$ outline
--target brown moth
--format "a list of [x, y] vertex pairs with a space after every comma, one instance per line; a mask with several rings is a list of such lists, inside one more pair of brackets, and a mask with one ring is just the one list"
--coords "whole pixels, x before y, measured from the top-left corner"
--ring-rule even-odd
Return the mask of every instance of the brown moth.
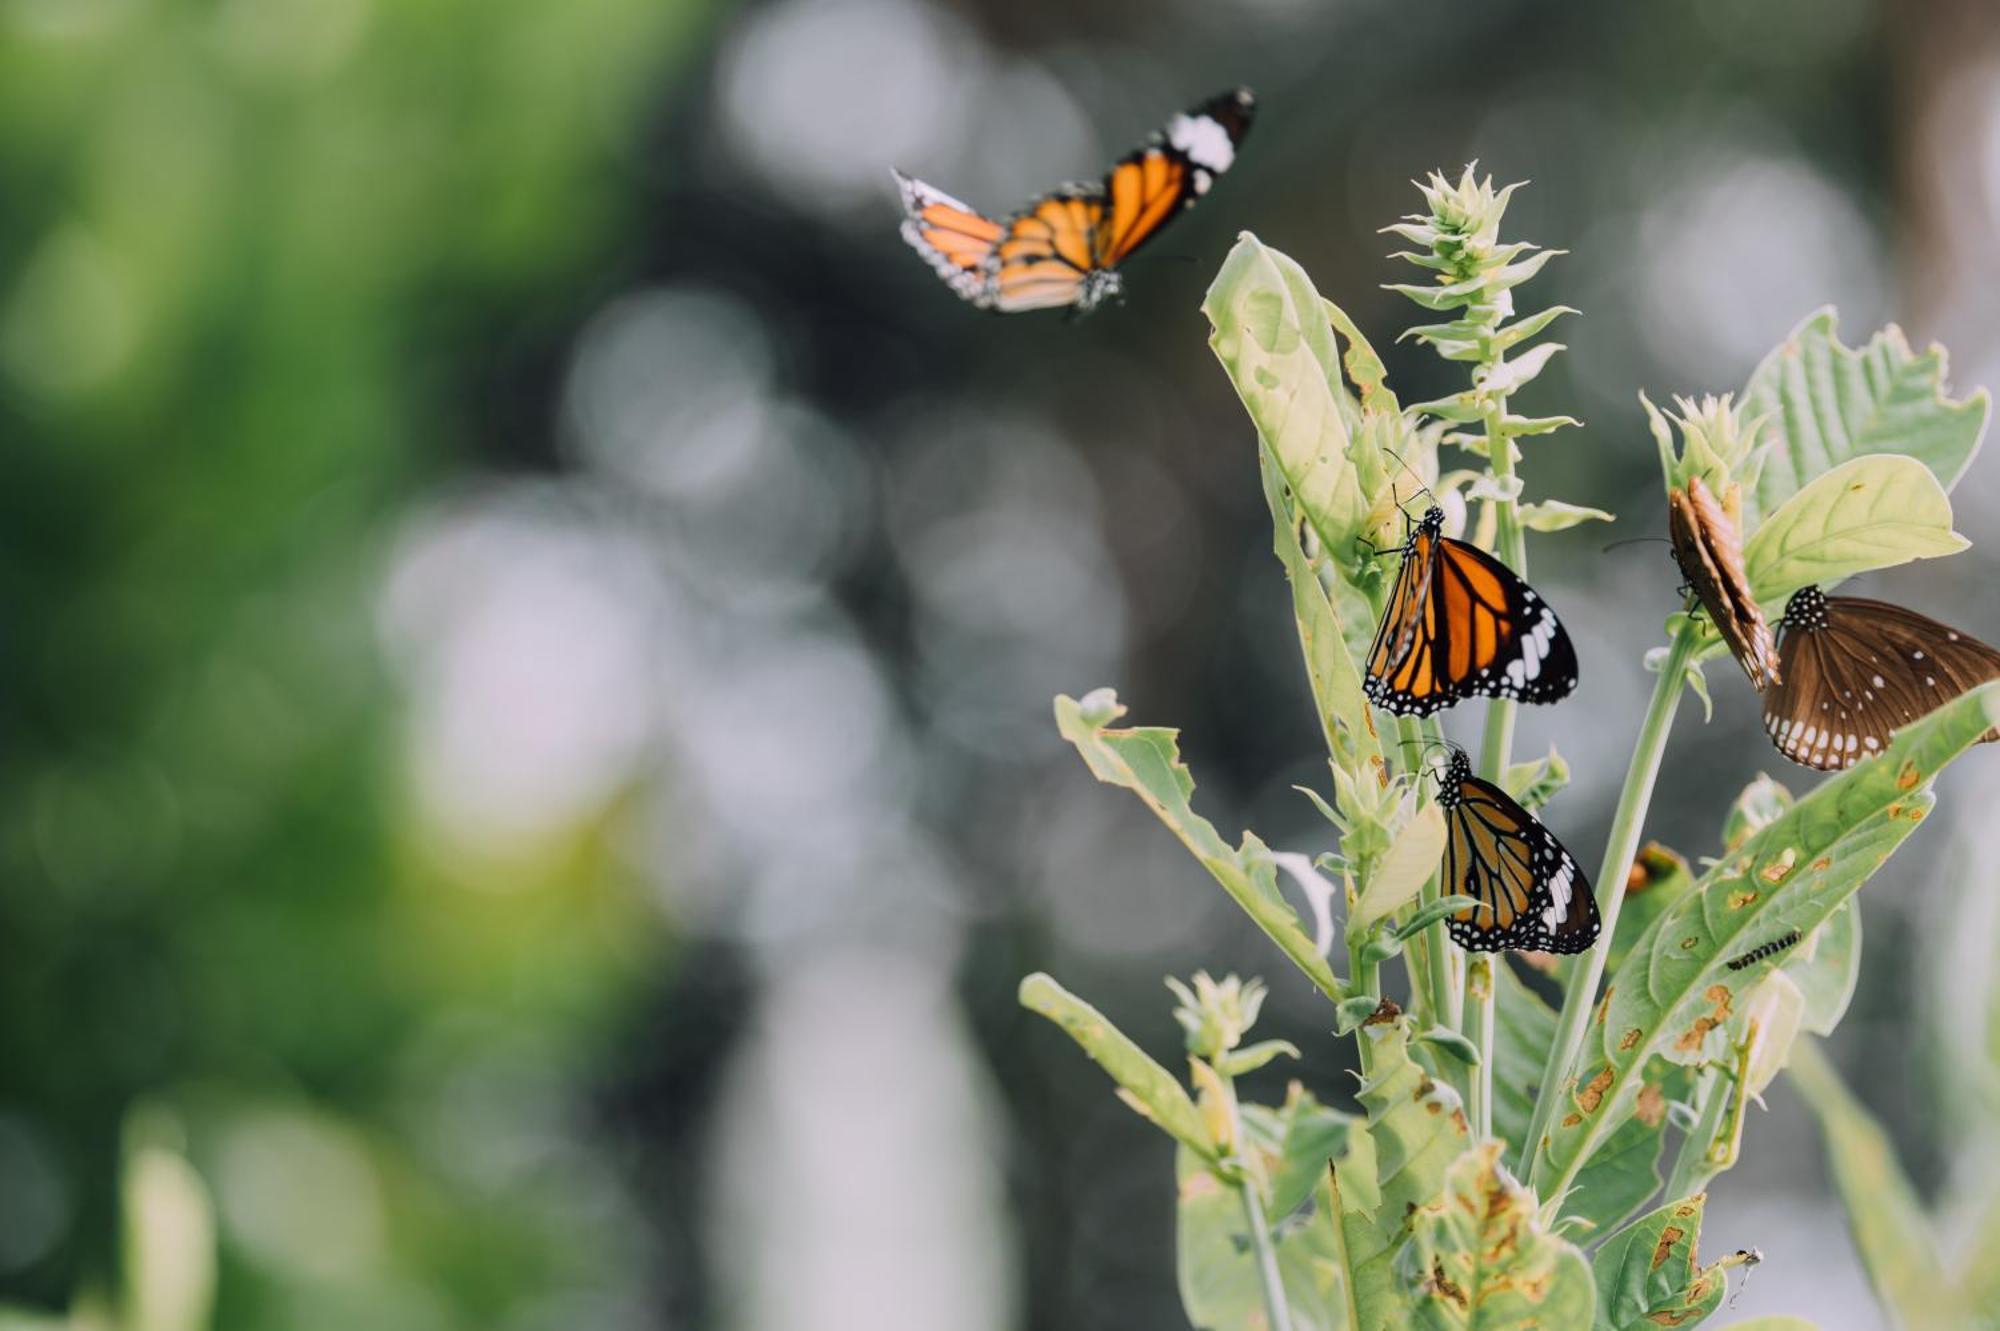
[[1691, 476], [1685, 489], [1669, 490], [1669, 526], [1673, 555], [1682, 573], [1755, 689], [1761, 692], [1782, 678], [1771, 630], [1750, 591], [1742, 566], [1741, 540], [1736, 522], [1698, 476]]

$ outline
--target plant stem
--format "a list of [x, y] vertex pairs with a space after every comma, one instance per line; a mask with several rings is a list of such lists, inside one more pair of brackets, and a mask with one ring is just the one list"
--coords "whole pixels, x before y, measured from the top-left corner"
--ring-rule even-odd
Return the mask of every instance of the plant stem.
[[1701, 1108], [1696, 1125], [1682, 1140], [1664, 1194], [1668, 1202], [1681, 1200], [1701, 1188], [1714, 1173], [1708, 1164], [1709, 1152], [1731, 1100], [1733, 1087], [1712, 1068], [1702, 1070], [1698, 1083], [1698, 1096]]
[[[1411, 938], [1405, 949], [1405, 965], [1409, 976], [1413, 1005], [1426, 1023], [1444, 1025], [1450, 1018], [1449, 990], [1444, 927], [1441, 923]], [[1410, 773], [1420, 772], [1426, 747], [1421, 724], [1414, 716], [1397, 716], [1396, 723], [1400, 764]], [[1440, 896], [1437, 874], [1433, 873], [1420, 888], [1419, 905], [1428, 906]], [[1419, 808], [1429, 799], [1421, 781], [1416, 784]]]
[[[1482, 1140], [1490, 1133], [1492, 1121], [1492, 1074], [1497, 1016], [1497, 991], [1492, 954], [1482, 953], [1466, 962], [1466, 995], [1476, 1003], [1473, 1019], [1473, 1040], [1481, 1059], [1473, 1074], [1470, 1116], [1474, 1140]], [[1483, 734], [1480, 770], [1484, 780], [1501, 785], [1510, 761], [1517, 706], [1513, 699], [1496, 698], [1489, 701]], [[1513, 497], [1495, 499], [1496, 541], [1500, 558], [1520, 576], [1526, 575], [1525, 542]], [[1514, 478], [1513, 445], [1505, 430], [1505, 398], [1485, 410], [1484, 425], [1492, 475], [1504, 486]]]
[[1495, 1042], [1496, 1010], [1494, 968], [1498, 963], [1494, 953], [1482, 952], [1470, 957], [1467, 967], [1467, 994], [1473, 1003], [1473, 1025], [1472, 1038], [1481, 1055], [1480, 1063], [1471, 1072], [1470, 1124], [1473, 1141], [1481, 1141], [1493, 1133], [1493, 1050]]
[[1700, 629], [1689, 619], [1675, 636], [1659, 675], [1626, 774], [1596, 884], [1601, 920], [1600, 939], [1592, 949], [1576, 959], [1567, 976], [1559, 1022], [1516, 1170], [1536, 1185], [1542, 1183], [1544, 1154], [1538, 1149], [1559, 1103], [1566, 1102], [1599, 984], [1602, 978], [1624, 896], [1624, 885], [1631, 869], [1688, 666], [1700, 644]]
[[1233, 1159], [1225, 1160], [1218, 1175], [1238, 1193], [1258, 1271], [1270, 1331], [1290, 1331], [1289, 1308], [1267, 1219], [1259, 1192], [1258, 1175], [1247, 1166], [1240, 1109], [1233, 1078], [1217, 1070], [1229, 1122], [1230, 1137], [1235, 1144]]
[[1236, 1185], [1258, 1270], [1270, 1331], [1290, 1331], [1291, 1325], [1288, 1304], [1267, 1219], [1253, 1181], [1246, 1177], [1239, 1180]]

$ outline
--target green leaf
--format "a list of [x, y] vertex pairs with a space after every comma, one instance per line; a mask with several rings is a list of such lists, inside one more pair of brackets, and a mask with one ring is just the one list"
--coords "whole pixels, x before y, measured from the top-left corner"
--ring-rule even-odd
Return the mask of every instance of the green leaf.
[[1353, 320], [1343, 309], [1331, 301], [1322, 301], [1323, 310], [1332, 326], [1348, 346], [1342, 358], [1349, 380], [1354, 384], [1363, 412], [1378, 409], [1394, 414], [1401, 411], [1396, 395], [1387, 388], [1385, 368], [1378, 354]]
[[1347, 454], [1351, 433], [1359, 425], [1359, 406], [1343, 388], [1336, 344], [1323, 301], [1297, 264], [1245, 231], [1227, 256], [1201, 307], [1212, 325], [1210, 342], [1306, 519], [1328, 550], [1346, 558], [1361, 531], [1372, 499], [1363, 493]]
[[1633, 946], [1654, 921], [1694, 886], [1694, 877], [1686, 860], [1676, 852], [1656, 842], [1648, 842], [1638, 853], [1623, 889], [1625, 894], [1623, 907], [1616, 924], [1607, 963], [1607, 973], [1615, 973]]
[[1744, 546], [1744, 570], [1759, 603], [1776, 603], [1804, 585], [1830, 583], [1857, 573], [1952, 554], [1968, 547], [1969, 542], [1953, 530], [1950, 500], [1936, 479], [1922, 464], [1903, 456], [1856, 458], [1814, 479], [1761, 522]]
[[1091, 1005], [1071, 994], [1048, 975], [1037, 972], [1022, 979], [1017, 996], [1022, 1006], [1057, 1023], [1119, 1085], [1121, 1097], [1129, 1106], [1204, 1159], [1214, 1160], [1216, 1151], [1200, 1113], [1181, 1084]]
[[1374, 922], [1391, 915], [1413, 899], [1437, 870], [1445, 849], [1446, 825], [1442, 810], [1436, 804], [1426, 803], [1416, 808], [1395, 834], [1388, 850], [1376, 865], [1352, 913], [1349, 928], [1356, 931], [1368, 929]]
[[1950, 1284], [1940, 1263], [1937, 1239], [1882, 1127], [1854, 1098], [1813, 1041], [1802, 1039], [1792, 1053], [1791, 1079], [1820, 1123], [1829, 1164], [1863, 1265], [1878, 1296], [1904, 1326], [1914, 1328], [1959, 1327]]
[[[1642, 1092], [1637, 1110], [1594, 1155], [1579, 1176], [1563, 1209], [1566, 1220], [1579, 1221], [1591, 1236], [1608, 1232], [1641, 1208], [1660, 1187], [1667, 1101], [1684, 1092], [1685, 1071], [1657, 1062], [1646, 1070], [1649, 1090]], [[1495, 1131], [1516, 1153], [1529, 1125], [1543, 1067], [1553, 1045], [1557, 1018], [1553, 1009], [1506, 964], [1495, 966], [1497, 1026], [1494, 1053], [1493, 1105]]]
[[1522, 525], [1531, 531], [1552, 532], [1566, 530], [1588, 521], [1615, 522], [1615, 515], [1604, 510], [1571, 504], [1563, 501], [1547, 500], [1520, 506], [1518, 516]]
[[1829, 1035], [1845, 1013], [1858, 983], [1862, 938], [1860, 901], [1850, 900], [1800, 943], [1782, 967], [1804, 995], [1803, 1030], [1821, 1036]]
[[1292, 594], [1294, 615], [1316, 711], [1331, 759], [1358, 778], [1365, 774], [1381, 779], [1386, 773], [1380, 740], [1342, 620], [1306, 556], [1299, 538], [1297, 520], [1286, 494], [1286, 483], [1269, 445], [1260, 445], [1260, 468], [1265, 496], [1273, 519], [1274, 550], [1285, 569]]
[[1421, 1206], [1412, 1218], [1412, 1235], [1395, 1262], [1402, 1289], [1415, 1303], [1412, 1324], [1427, 1331], [1545, 1331], [1589, 1326], [1595, 1301], [1591, 1269], [1578, 1249], [1541, 1227], [1538, 1200], [1501, 1166], [1502, 1143], [1489, 1140], [1464, 1153], [1448, 1169], [1441, 1195]]
[[1528, 811], [1539, 809], [1570, 783], [1571, 775], [1568, 765], [1552, 744], [1545, 756], [1530, 761], [1508, 765], [1500, 785]]
[[1354, 1132], [1346, 1159], [1331, 1172], [1340, 1223], [1335, 1233], [1335, 1250], [1349, 1304], [1347, 1326], [1388, 1331], [1409, 1326], [1409, 1304], [1393, 1270], [1395, 1253], [1410, 1236], [1414, 1212], [1435, 1199], [1443, 1188], [1445, 1170], [1469, 1145], [1466, 1121], [1457, 1093], [1431, 1077], [1410, 1058], [1407, 1018], [1398, 1018], [1362, 1025], [1358, 1035], [1364, 1046], [1364, 1066], [1373, 1070], [1359, 1093], [1368, 1114], [1367, 1130]]
[[[1177, 1151], [1176, 1269], [1184, 1311], [1195, 1331], [1239, 1331], [1268, 1327], [1268, 1316], [1240, 1193], [1187, 1150]], [[1293, 1331], [1344, 1331], [1347, 1325], [1340, 1304], [1330, 1228], [1322, 1218], [1316, 1223], [1304, 1221], [1277, 1228], [1273, 1236]], [[1317, 1176], [1325, 1174], [1322, 1160]]]
[[1063, 695], [1055, 700], [1054, 709], [1060, 734], [1076, 747], [1098, 780], [1132, 790], [1171, 829], [1243, 910], [1327, 996], [1338, 1002], [1349, 994], [1278, 889], [1269, 850], [1248, 833], [1241, 851], [1227, 846], [1212, 824], [1194, 813], [1190, 801], [1195, 783], [1177, 754], [1177, 732], [1163, 728], [1107, 729], [1125, 710], [1108, 690], [1100, 690], [1080, 702]]
[[[1330, 1164], [1344, 1158], [1356, 1120], [1323, 1105], [1295, 1081], [1278, 1109], [1252, 1104], [1241, 1105], [1245, 1145], [1257, 1158], [1253, 1175], [1271, 1181], [1266, 1205], [1295, 1331], [1313, 1328], [1344, 1331], [1324, 1186]], [[1185, 1149], [1178, 1152], [1177, 1265], [1184, 1308], [1194, 1326], [1228, 1331], [1264, 1325], [1265, 1309], [1240, 1193]], [[1316, 1208], [1295, 1216], [1317, 1189], [1320, 1194]]]
[[1733, 852], [1741, 847], [1751, 836], [1790, 809], [1796, 801], [1789, 789], [1762, 772], [1739, 793], [1725, 817], [1723, 832], [1723, 844], [1726, 851]]
[[1297, 1060], [1303, 1057], [1296, 1046], [1289, 1041], [1281, 1039], [1263, 1040], [1223, 1054], [1216, 1060], [1217, 1069], [1228, 1077], [1239, 1077], [1262, 1068], [1281, 1056]]
[[1697, 1248], [1706, 1200], [1702, 1193], [1659, 1208], [1608, 1239], [1593, 1257], [1597, 1302], [1597, 1331], [1656, 1331], [1660, 1328], [1684, 1328], [1696, 1326], [1719, 1307], [1727, 1291], [1727, 1273], [1720, 1263], [1705, 1269], [1698, 1268]]
[[1892, 324], [1859, 349], [1844, 348], [1837, 339], [1835, 311], [1827, 307], [1810, 316], [1779, 345], [1753, 373], [1744, 396], [1749, 417], [1763, 416], [1776, 441], [1767, 456], [1753, 494], [1745, 495], [1746, 523], [1772, 511], [1817, 476], [1853, 458], [1873, 454], [1899, 454], [1923, 463], [1947, 492], [1957, 481], [1977, 450], [1987, 422], [1990, 401], [1983, 389], [1958, 402], [1948, 397], [1946, 352], [1934, 345], [1920, 356], [1912, 353], [1901, 331]]
[[1758, 967], [1731, 971], [1728, 961], [1794, 929], [1806, 932], [1818, 927], [1865, 882], [1928, 813], [1934, 801], [1928, 783], [1990, 728], [2000, 683], [1983, 686], [1896, 733], [1885, 752], [1829, 779], [1704, 876], [1700, 884], [1658, 918], [1615, 973], [1545, 1145], [1544, 1168], [1564, 1185], [1634, 1110], [1642, 1083], [1640, 1071], [1651, 1056], [1690, 1065], [1713, 1057], [1743, 989], [1760, 975]]
[[1283, 1220], [1297, 1210], [1324, 1180], [1329, 1166], [1345, 1158], [1352, 1135], [1360, 1128], [1357, 1118], [1322, 1104], [1296, 1080], [1288, 1085], [1286, 1102], [1276, 1110], [1246, 1104], [1244, 1113], [1270, 1125], [1269, 1134], [1256, 1138], [1260, 1149], [1266, 1152], [1262, 1173], [1272, 1181], [1268, 1211], [1274, 1222]]

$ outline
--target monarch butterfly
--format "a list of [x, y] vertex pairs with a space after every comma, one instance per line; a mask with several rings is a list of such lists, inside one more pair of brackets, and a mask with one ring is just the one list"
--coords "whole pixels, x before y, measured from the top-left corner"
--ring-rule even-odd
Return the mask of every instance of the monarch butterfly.
[[1737, 526], [1698, 475], [1690, 478], [1686, 488], [1669, 491], [1669, 528], [1673, 554], [1682, 574], [1756, 690], [1762, 692], [1782, 677], [1770, 629], [1749, 588], [1742, 565], [1741, 542]]
[[1476, 951], [1516, 949], [1576, 954], [1589, 948], [1599, 935], [1599, 916], [1591, 885], [1573, 858], [1546, 827], [1497, 786], [1472, 776], [1465, 753], [1454, 748], [1437, 797], [1448, 827], [1443, 880], [1445, 891], [1474, 898], [1481, 904], [1446, 919], [1448, 933], [1461, 947]]
[[1123, 289], [1118, 267], [1229, 169], [1253, 116], [1254, 98], [1248, 89], [1237, 89], [1176, 116], [1145, 145], [1116, 162], [1102, 182], [1064, 185], [999, 222], [925, 183], [895, 171], [905, 212], [902, 235], [958, 295], [980, 308], [1006, 312], [1067, 306], [1085, 314]]
[[[1843, 769], [1882, 750], [1892, 732], [1988, 680], [2000, 679], [2000, 651], [1921, 614], [1884, 602], [1861, 598], [1829, 597], [1812, 585], [1793, 594], [1780, 623], [1779, 657], [1785, 682], [1765, 696], [1764, 723], [1778, 750], [1793, 761], [1820, 770]], [[1983, 740], [2000, 739], [2000, 730], [1989, 730]]]
[[1797, 944], [1802, 938], [1801, 931], [1793, 929], [1725, 963], [1727, 970], [1738, 971], [1783, 951]]
[[1369, 654], [1364, 689], [1368, 700], [1397, 714], [1428, 715], [1467, 697], [1484, 694], [1538, 704], [1566, 697], [1577, 684], [1577, 659], [1567, 633], [1546, 603], [1507, 567], [1474, 546], [1442, 535], [1443, 510], [1433, 505], [1416, 525], [1401, 549], [1402, 563], [1389, 602]]

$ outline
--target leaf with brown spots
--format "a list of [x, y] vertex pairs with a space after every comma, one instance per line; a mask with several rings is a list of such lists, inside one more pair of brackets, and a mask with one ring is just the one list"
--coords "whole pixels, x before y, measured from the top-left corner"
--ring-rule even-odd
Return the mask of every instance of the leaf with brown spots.
[[[1831, 919], [1916, 827], [1909, 810], [1927, 810], [1935, 798], [1928, 788], [1901, 790], [1898, 774], [1913, 770], [1933, 776], [1982, 738], [2000, 707], [2000, 681], [1973, 691], [1897, 733], [1883, 753], [1829, 779], [1763, 827], [1656, 920], [1614, 975], [1602, 1016], [1574, 1066], [1591, 1091], [1554, 1125], [1533, 1170], [1538, 1191], [1552, 1198], [1564, 1195], [1591, 1158], [1633, 1114], [1648, 1060], [1656, 1056], [1689, 1066], [1706, 1060], [1712, 1032], [1738, 1005], [1738, 996], [1781, 961], [1775, 958], [1732, 972], [1727, 962], [1793, 930], [1807, 936]], [[1837, 1015], [1845, 987], [1816, 1016]], [[1757, 891], [1757, 898], [1731, 910], [1732, 894]], [[1624, 1047], [1622, 1037], [1635, 1027], [1647, 1033], [1636, 1045]], [[1889, 806], [1901, 804], [1905, 815], [1891, 818]], [[1780, 876], [1766, 872], [1778, 864], [1788, 868]]]
[[1395, 1268], [1404, 1296], [1411, 1301], [1411, 1325], [1421, 1331], [1560, 1331], [1589, 1327], [1594, 1302], [1588, 1263], [1577, 1249], [1541, 1226], [1538, 1201], [1501, 1164], [1502, 1143], [1491, 1140], [1464, 1153], [1447, 1170], [1441, 1194], [1414, 1215], [1410, 1238], [1397, 1257]]
[[[1581, 1172], [1565, 1207], [1565, 1218], [1582, 1226], [1579, 1238], [1587, 1240], [1610, 1232], [1642, 1208], [1660, 1187], [1666, 1099], [1685, 1096], [1686, 1070], [1657, 1061], [1648, 1072], [1650, 1100], [1658, 1110], [1649, 1117], [1643, 1112], [1620, 1127]], [[1497, 1028], [1494, 1049], [1494, 1131], [1510, 1144], [1509, 1160], [1517, 1157], [1532, 1116], [1540, 1074], [1553, 1042], [1556, 1015], [1543, 998], [1504, 965], [1496, 969]]]
[[1653, 1211], [1607, 1239], [1593, 1258], [1596, 1291], [1598, 1331], [1650, 1331], [1657, 1327], [1682, 1328], [1695, 1326], [1718, 1308], [1728, 1292], [1727, 1275], [1721, 1263], [1702, 1270], [1697, 1264], [1697, 1251], [1706, 1198], [1699, 1193]]

